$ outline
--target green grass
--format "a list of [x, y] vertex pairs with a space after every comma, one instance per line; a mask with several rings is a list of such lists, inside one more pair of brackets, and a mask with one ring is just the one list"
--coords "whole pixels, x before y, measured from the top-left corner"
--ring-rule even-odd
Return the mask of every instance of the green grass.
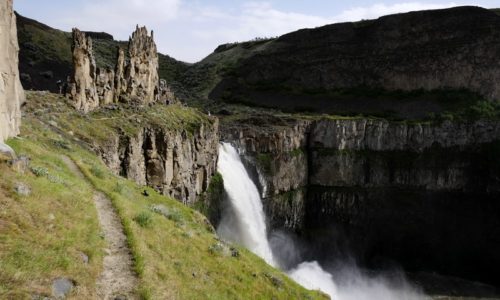
[[35, 22], [27, 22], [18, 28], [19, 45], [25, 45], [27, 42], [34, 50], [33, 55], [28, 58], [36, 62], [43, 60], [62, 62], [69, 64], [72, 64], [71, 40], [71, 33], [65, 32], [59, 30], [47, 28]]
[[76, 111], [71, 107], [68, 99], [55, 94], [36, 92], [27, 92], [27, 112], [46, 122], [56, 121], [58, 126], [66, 132], [71, 132], [83, 141], [89, 144], [97, 144], [104, 145], [108, 143], [120, 133], [130, 137], [135, 137], [145, 127], [152, 127], [163, 128], [167, 131], [184, 131], [189, 135], [193, 135], [202, 125], [211, 126], [215, 122], [214, 118], [209, 117], [195, 109], [178, 105], [159, 105], [147, 106], [140, 109], [136, 109], [122, 105], [116, 110], [101, 109], [85, 115]]
[[[299, 287], [279, 271], [269, 266], [263, 261], [243, 248], [235, 247], [238, 251], [238, 257], [214, 252], [209, 249], [219, 242], [210, 225], [202, 214], [183, 205], [177, 201], [158, 194], [152, 189], [146, 188], [150, 196], [146, 197], [141, 193], [145, 188], [124, 179], [108, 174], [101, 179], [92, 174], [91, 168], [103, 165], [93, 154], [83, 152], [78, 155], [73, 154], [72, 157], [83, 172], [90, 180], [95, 188], [107, 195], [113, 202], [122, 220], [136, 264], [136, 270], [141, 279], [140, 291], [152, 299], [194, 299], [202, 296], [207, 299], [242, 299], [259, 298], [266, 299], [274, 297], [278, 299], [321, 297], [320, 295], [308, 292]], [[138, 216], [153, 205], [165, 207], [170, 213], [166, 216], [160, 213], [154, 213], [147, 217], [147, 226], [141, 225]], [[283, 282], [283, 287], [277, 288], [266, 274], [270, 274]], [[116, 192], [117, 183], [126, 187], [129, 192], [125, 194]], [[223, 244], [225, 249], [233, 247]]]
[[[33, 294], [50, 295], [51, 280], [64, 275], [77, 282], [77, 288], [71, 296], [78, 299], [94, 298], [94, 283], [102, 267], [103, 250], [105, 245], [100, 233], [92, 197], [95, 191], [103, 192], [112, 202], [121, 220], [134, 260], [134, 268], [139, 278], [138, 295], [144, 299], [261, 299], [317, 299], [326, 297], [318, 292], [307, 291], [292, 281], [282, 272], [267, 265], [263, 260], [241, 247], [224, 243], [214, 234], [212, 226], [202, 214], [181, 204], [177, 201], [111, 173], [94, 153], [88, 151], [77, 137], [77, 131], [83, 135], [86, 128], [103, 126], [92, 115], [85, 117], [65, 110], [61, 99], [55, 98], [49, 114], [42, 112], [47, 106], [39, 106], [40, 113], [30, 113], [23, 121], [21, 138], [7, 141], [20, 154], [27, 154], [32, 160], [32, 166], [42, 171], [36, 174], [16, 175], [4, 164], [0, 164], [0, 204], [2, 216], [0, 223], [0, 298], [28, 298]], [[72, 134], [47, 125], [50, 118], [60, 125], [72, 118], [77, 119], [80, 126]], [[29, 197], [21, 198], [12, 192], [16, 180], [29, 184], [33, 192]], [[84, 174], [85, 179], [74, 175], [61, 160], [61, 154], [69, 156]], [[80, 251], [91, 257], [89, 265], [84, 265], [79, 258]], [[176, 110], [182, 108], [174, 108], [172, 117], [180, 119], [184, 116], [174, 116]], [[37, 108], [36, 102], [27, 105]], [[142, 194], [145, 189], [149, 197]]]
[[[31, 299], [31, 295], [50, 295], [52, 280], [58, 277], [69, 277], [77, 283], [78, 289], [71, 295], [77, 299], [88, 299], [96, 297], [94, 287], [96, 279], [102, 268], [104, 241], [101, 237], [96, 211], [93, 205], [93, 188], [70, 171], [61, 159], [50, 138], [43, 137], [47, 132], [43, 129], [32, 130], [29, 125], [23, 127], [23, 139], [14, 139], [7, 142], [20, 154], [28, 155], [31, 159], [31, 169], [25, 175], [14, 173], [5, 163], [0, 165], [0, 299]], [[32, 193], [25, 198], [14, 193], [14, 186], [18, 183], [24, 183], [30, 187]], [[89, 257], [89, 265], [84, 264], [81, 258], [82, 253]]]

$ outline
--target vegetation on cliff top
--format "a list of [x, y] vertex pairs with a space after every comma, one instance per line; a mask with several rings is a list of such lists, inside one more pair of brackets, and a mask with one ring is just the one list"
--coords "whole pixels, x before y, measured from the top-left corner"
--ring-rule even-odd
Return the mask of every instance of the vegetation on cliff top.
[[119, 133], [134, 137], [143, 127], [157, 127], [172, 130], [184, 131], [188, 135], [193, 133], [203, 125], [212, 125], [216, 119], [208, 116], [195, 109], [178, 105], [167, 105], [156, 104], [151, 106], [135, 107], [122, 104], [114, 105], [86, 114], [80, 113], [73, 109], [67, 99], [59, 95], [43, 92], [27, 92], [27, 103], [25, 109], [26, 113], [32, 114], [38, 118], [55, 125], [67, 132], [71, 132], [80, 139], [90, 145], [97, 143], [104, 144]]
[[[27, 115], [23, 123], [21, 137], [7, 141], [19, 155], [30, 156], [33, 171], [24, 175], [16, 174], [5, 164], [0, 164], [0, 203], [3, 215], [0, 224], [0, 298], [26, 298], [36, 295], [50, 295], [51, 284], [55, 278], [66, 277], [74, 281], [76, 285], [70, 296], [77, 299], [87, 299], [95, 297], [94, 286], [95, 280], [102, 269], [102, 260], [106, 245], [101, 236], [92, 197], [97, 190], [110, 198], [122, 222], [134, 258], [135, 270], [141, 282], [136, 292], [144, 299], [192, 299], [202, 297], [209, 299], [292, 299], [308, 299], [325, 298], [321, 293], [307, 291], [292, 281], [284, 274], [268, 265], [262, 260], [243, 248], [223, 242], [214, 234], [213, 229], [204, 216], [174, 200], [111, 173], [97, 156], [85, 148], [80, 141], [66, 131], [57, 129], [68, 117], [78, 118], [66, 111], [54, 109], [65, 106], [62, 99], [50, 95], [43, 97], [37, 93], [32, 93], [28, 99], [28, 105], [40, 105], [37, 101], [44, 102], [52, 108], [49, 118], [46, 110]], [[63, 162], [61, 155], [69, 156], [81, 170], [85, 178], [78, 177]], [[92, 127], [97, 121], [92, 116], [79, 120], [79, 132]], [[31, 189], [30, 196], [20, 196], [14, 191], [18, 183], [23, 183]], [[89, 257], [88, 265], [82, 260], [81, 252]], [[143, 196], [144, 189], [149, 196]]]

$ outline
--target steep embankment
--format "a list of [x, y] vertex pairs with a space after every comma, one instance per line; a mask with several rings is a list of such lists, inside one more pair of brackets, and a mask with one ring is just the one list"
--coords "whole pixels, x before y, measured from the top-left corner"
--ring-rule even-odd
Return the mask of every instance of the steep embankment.
[[500, 265], [496, 254], [500, 249], [499, 236], [500, 224], [498, 220], [500, 188], [500, 162], [496, 154], [500, 143], [500, 123], [494, 119], [430, 122], [393, 122], [381, 119], [330, 117], [308, 117], [263, 115], [223, 124], [223, 138], [236, 144], [244, 151], [247, 164], [259, 185], [271, 225], [275, 228], [287, 228], [297, 231], [317, 249], [312, 255], [321, 258], [341, 257], [348, 250], [368, 266], [379, 267], [394, 259], [410, 270], [432, 270], [498, 284], [493, 273]]
[[[23, 87], [27, 90], [48, 90], [52, 92], [60, 92], [56, 81], [60, 80], [65, 81], [67, 77], [72, 74], [72, 64], [71, 49], [72, 37], [70, 32], [55, 29], [36, 21], [17, 14], [17, 24], [20, 49], [19, 62], [19, 66]], [[114, 68], [117, 58], [117, 47], [120, 46], [126, 48], [127, 42], [114, 40], [113, 36], [106, 33], [87, 32], [85, 33], [93, 39], [94, 52], [97, 66], [102, 68], [107, 67]], [[176, 86], [175, 80], [189, 66], [166, 55], [159, 54], [159, 76]]]
[[500, 66], [496, 58], [500, 52], [500, 16], [491, 11], [476, 7], [460, 7], [450, 9], [414, 12], [382, 17], [376, 20], [328, 25], [320, 28], [299, 30], [282, 36], [268, 43], [263, 51], [254, 51], [251, 55], [240, 60], [223, 78], [211, 92], [211, 99], [269, 107], [274, 107], [291, 111], [306, 111], [345, 114], [364, 114], [405, 118], [425, 118], [430, 113], [441, 113], [445, 111], [454, 111], [470, 105], [478, 98], [482, 97], [491, 100], [500, 98], [500, 91], [495, 83], [499, 81]]
[[[62, 289], [73, 299], [87, 299], [97, 297], [95, 284], [106, 268], [105, 257], [108, 253], [107, 236], [100, 233], [99, 220], [93, 197], [98, 192], [110, 199], [122, 225], [133, 259], [133, 268], [139, 280], [133, 295], [148, 299], [187, 299], [203, 297], [210, 299], [241, 298], [275, 298], [279, 299], [302, 298], [323, 298], [321, 294], [307, 291], [291, 281], [287, 276], [270, 267], [263, 261], [244, 249], [220, 241], [205, 217], [175, 200], [110, 172], [97, 155], [88, 149], [92, 147], [81, 134], [86, 133], [88, 137], [95, 134], [97, 138], [110, 133], [100, 131], [106, 121], [93, 114], [82, 116], [69, 109], [66, 99], [43, 93], [29, 93], [20, 137], [7, 141], [21, 157], [29, 157], [13, 165], [19, 170], [26, 170], [18, 174], [8, 163], [0, 162], [0, 203], [2, 214], [0, 225], [0, 266], [0, 298], [41, 298], [58, 294]], [[60, 155], [68, 155], [86, 177], [81, 179]], [[115, 116], [112, 120], [126, 129], [130, 118], [119, 119]], [[79, 131], [70, 132], [68, 125], [72, 120]], [[172, 112], [170, 118], [185, 116]], [[29, 168], [21, 168], [28, 162]]]

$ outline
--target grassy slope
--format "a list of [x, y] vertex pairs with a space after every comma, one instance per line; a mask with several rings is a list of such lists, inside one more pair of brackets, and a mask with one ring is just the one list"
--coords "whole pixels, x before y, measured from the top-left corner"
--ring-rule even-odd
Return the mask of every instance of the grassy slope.
[[[100, 236], [96, 212], [92, 200], [92, 188], [73, 174], [54, 151], [51, 139], [45, 137], [47, 131], [40, 127], [35, 131], [28, 126], [23, 127], [23, 140], [17, 139], [9, 142], [18, 152], [30, 156], [32, 167], [47, 169], [49, 176], [38, 177], [30, 173], [25, 175], [16, 174], [4, 164], [0, 164], [0, 299], [23, 299], [32, 294], [49, 294], [52, 279], [62, 276], [67, 276], [75, 280], [79, 286], [74, 296], [84, 299], [95, 296], [93, 287], [95, 279], [101, 270], [104, 242]], [[14, 191], [15, 183], [24, 183], [32, 189], [31, 195], [27, 197], [18, 196]], [[81, 253], [88, 255], [90, 259], [89, 265], [85, 265], [80, 257]]]
[[190, 66], [174, 80], [178, 82], [188, 94], [186, 96], [187, 100], [192, 104], [199, 106], [207, 106], [208, 95], [224, 76], [232, 73], [235, 68], [237, 68], [240, 61], [265, 49], [273, 41], [271, 40], [254, 41], [222, 45], [214, 52], [209, 55], [201, 61]]
[[[159, 195], [154, 191], [112, 174], [94, 154], [81, 147], [70, 135], [61, 135], [47, 124], [49, 119], [61, 124], [78, 115], [57, 108], [64, 107], [62, 99], [49, 94], [29, 93], [27, 117], [23, 121], [21, 139], [13, 139], [8, 142], [20, 154], [26, 154], [32, 158], [32, 166], [46, 168], [50, 176], [16, 175], [4, 165], [0, 165], [0, 192], [3, 215], [0, 223], [0, 298], [18, 298], [27, 297], [33, 293], [50, 294], [51, 279], [61, 276], [68, 276], [76, 281], [78, 288], [72, 294], [73, 298], [86, 299], [94, 296], [93, 284], [97, 275], [101, 269], [104, 241], [100, 238], [96, 215], [92, 200], [92, 189], [102, 191], [111, 199], [122, 220], [135, 261], [135, 268], [140, 278], [139, 294], [144, 298], [157, 299], [195, 299], [201, 297], [209, 299], [262, 299], [323, 298], [322, 294], [307, 291], [294, 283], [279, 271], [267, 265], [262, 260], [241, 247], [228, 245], [218, 240], [204, 216], [172, 199]], [[62, 153], [72, 158], [81, 169], [89, 181], [80, 179], [72, 174], [59, 158]], [[19, 181], [28, 183], [32, 189], [31, 196], [23, 198], [13, 193], [13, 185]], [[81, 131], [92, 128], [97, 122], [91, 117], [81, 117], [78, 123]], [[91, 257], [90, 264], [86, 267], [78, 256], [80, 250]], [[162, 204], [168, 212], [163, 215], [152, 211], [150, 206]], [[145, 198], [142, 193], [146, 188], [150, 196]], [[50, 109], [39, 107], [44, 102]], [[135, 221], [140, 214], [143, 222]], [[55, 219], [51, 220], [50, 214], [55, 214]], [[232, 252], [239, 254], [233, 258]]]
[[79, 139], [88, 144], [100, 143], [101, 145], [107, 142], [114, 136], [118, 135], [118, 131], [133, 137], [140, 129], [146, 126], [157, 127], [162, 127], [166, 130], [174, 130], [185, 131], [189, 134], [201, 126], [201, 124], [211, 124], [216, 120], [194, 109], [178, 105], [156, 105], [143, 107], [142, 109], [135, 109], [131, 107], [120, 106], [120, 109], [112, 110], [102, 109], [84, 115], [76, 111], [67, 103], [65, 98], [56, 94], [33, 92], [28, 92], [27, 95], [28, 102], [25, 109], [46, 122], [53, 121], [65, 132], [73, 132]]

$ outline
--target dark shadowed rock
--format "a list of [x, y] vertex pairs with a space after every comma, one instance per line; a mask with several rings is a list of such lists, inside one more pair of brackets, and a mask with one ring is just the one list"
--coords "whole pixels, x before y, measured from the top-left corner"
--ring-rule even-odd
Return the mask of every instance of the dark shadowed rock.
[[[385, 16], [375, 20], [329, 25], [313, 29], [305, 29], [287, 34], [267, 44], [265, 48], [242, 60], [212, 92], [211, 99], [248, 103], [297, 111], [307, 111], [337, 113], [388, 113], [393, 111], [402, 116], [425, 116], [425, 111], [441, 111], [437, 99], [430, 99], [429, 95], [409, 99], [403, 93], [413, 91], [433, 91], [445, 89], [458, 90], [467, 89], [490, 100], [500, 99], [500, 63], [497, 59], [500, 55], [500, 16], [489, 10], [477, 7], [458, 7], [449, 9], [414, 12]], [[398, 91], [401, 95], [388, 94], [376, 95], [382, 91]]]

